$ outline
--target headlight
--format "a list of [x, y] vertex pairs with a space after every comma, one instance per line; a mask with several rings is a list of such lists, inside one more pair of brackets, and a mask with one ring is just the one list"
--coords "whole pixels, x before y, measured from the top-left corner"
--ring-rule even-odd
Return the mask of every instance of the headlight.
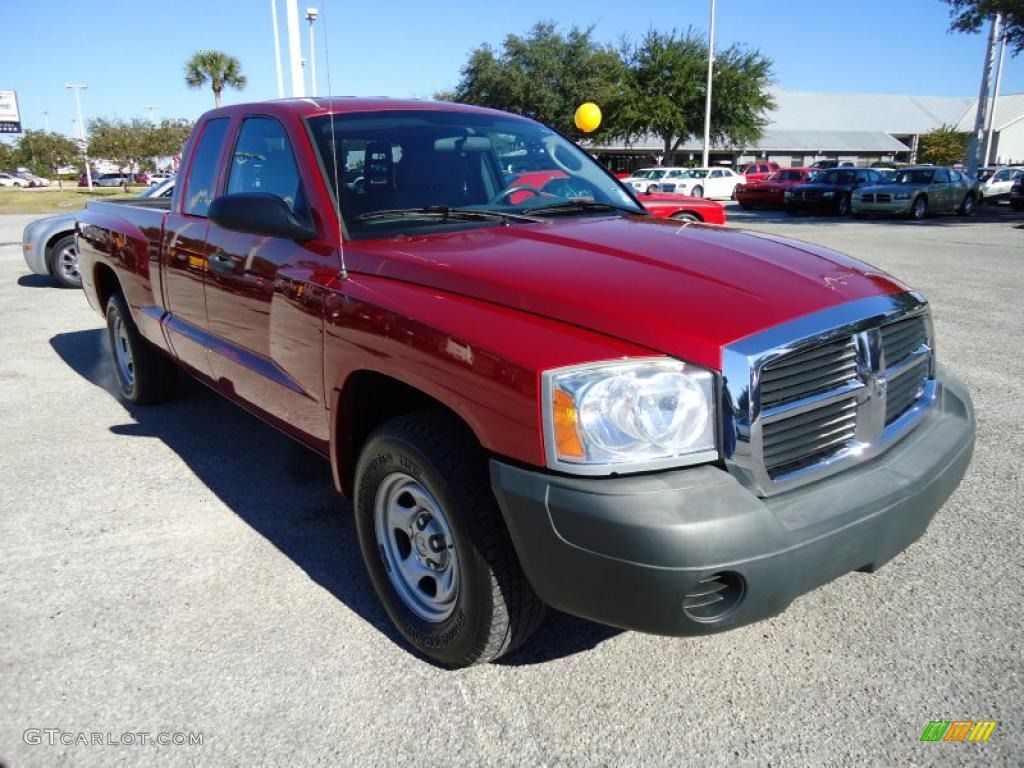
[[710, 461], [718, 457], [715, 440], [714, 376], [709, 370], [668, 358], [598, 363], [544, 372], [542, 380], [544, 436], [548, 467], [581, 474], [601, 474], [613, 471], [640, 471]]
[[784, 193], [784, 197], [793, 197], [794, 193], [791, 189], [786, 189]]
[[899, 192], [894, 195], [894, 200], [908, 200], [910, 197], [910, 193], [906, 192]]
[[824, 198], [829, 198], [834, 197], [836, 193], [833, 191], [826, 191], [822, 194]]

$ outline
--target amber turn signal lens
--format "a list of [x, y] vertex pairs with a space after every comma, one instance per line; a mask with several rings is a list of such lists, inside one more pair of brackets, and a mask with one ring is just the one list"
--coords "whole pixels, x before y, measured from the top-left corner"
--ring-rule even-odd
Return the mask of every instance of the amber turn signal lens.
[[555, 444], [558, 458], [577, 458], [581, 459], [585, 456], [583, 447], [577, 432], [577, 411], [574, 399], [570, 395], [559, 389], [555, 389], [552, 398], [552, 409]]

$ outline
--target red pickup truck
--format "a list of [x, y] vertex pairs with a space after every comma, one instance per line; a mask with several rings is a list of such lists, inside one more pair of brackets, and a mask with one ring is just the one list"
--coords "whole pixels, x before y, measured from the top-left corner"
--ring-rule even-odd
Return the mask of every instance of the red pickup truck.
[[[170, 201], [90, 202], [77, 227], [84, 291], [91, 305], [107, 318], [113, 366], [126, 401], [153, 404], [173, 396], [178, 366], [328, 458], [339, 493], [351, 499], [365, 565], [385, 609], [411, 646], [436, 663], [453, 668], [492, 659], [521, 645], [540, 622], [545, 605], [618, 627], [677, 636], [716, 632], [773, 616], [800, 595], [851, 570], [874, 570], [916, 540], [963, 476], [973, 450], [974, 422], [970, 397], [956, 378], [937, 365], [929, 307], [923, 297], [868, 265], [806, 242], [650, 216], [622, 184], [574, 144], [538, 122], [487, 109], [422, 101], [305, 99], [219, 108], [201, 117], [186, 147], [179, 185]], [[565, 174], [549, 192], [505, 177], [501, 171], [514, 161]]]

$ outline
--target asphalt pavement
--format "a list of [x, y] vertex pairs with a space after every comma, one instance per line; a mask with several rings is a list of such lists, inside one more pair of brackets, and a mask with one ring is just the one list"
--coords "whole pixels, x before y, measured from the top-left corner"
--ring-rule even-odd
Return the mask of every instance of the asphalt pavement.
[[[437, 765], [1020, 765], [1024, 760], [1022, 664], [1024, 397], [1024, 215], [987, 211], [969, 220], [859, 221], [741, 211], [730, 205], [730, 223], [805, 239], [857, 256], [903, 279], [932, 300], [940, 360], [964, 378], [974, 395], [979, 431], [973, 463], [964, 481], [920, 541], [875, 574], [852, 573], [798, 600], [780, 617], [721, 635], [680, 640], [619, 631], [553, 614], [527, 649], [498, 663], [456, 672], [441, 671], [409, 654], [390, 627], [363, 571], [349, 509], [334, 493], [327, 465], [258, 420], [193, 383], [175, 403], [153, 408], [126, 407], [112, 393], [102, 323], [81, 294], [27, 273], [18, 244], [26, 216], [0, 216], [0, 763], [6, 766]], [[929, 720], [997, 720], [988, 743], [920, 743]], [[169, 741], [201, 738], [202, 744], [151, 744], [163, 733]]]

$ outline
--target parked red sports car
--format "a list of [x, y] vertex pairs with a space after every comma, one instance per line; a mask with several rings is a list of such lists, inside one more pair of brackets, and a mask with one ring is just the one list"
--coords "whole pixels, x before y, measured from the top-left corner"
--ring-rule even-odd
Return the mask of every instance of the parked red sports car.
[[806, 183], [810, 177], [817, 169], [799, 167], [780, 169], [764, 180], [738, 186], [736, 192], [736, 198], [742, 208], [747, 209], [757, 206], [781, 208], [784, 202], [784, 194], [786, 189], [797, 184]]
[[637, 199], [654, 216], [660, 218], [669, 218], [688, 221], [698, 221], [710, 224], [726, 224], [725, 208], [720, 204], [708, 199], [673, 194], [657, 193], [637, 195]]

